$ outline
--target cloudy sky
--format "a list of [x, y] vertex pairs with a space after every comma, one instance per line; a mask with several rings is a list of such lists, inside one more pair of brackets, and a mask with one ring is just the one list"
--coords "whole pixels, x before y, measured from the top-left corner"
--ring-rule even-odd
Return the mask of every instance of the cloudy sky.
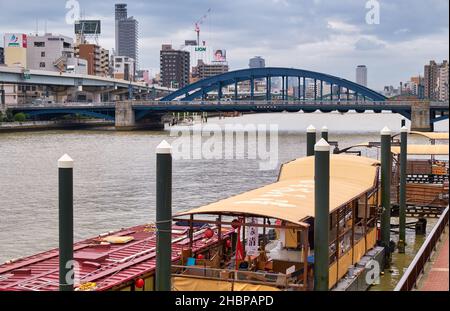
[[[171, 43], [176, 47], [181, 45], [185, 39], [195, 39], [194, 24], [211, 7], [211, 13], [203, 25], [202, 38], [210, 46], [226, 49], [231, 69], [246, 68], [250, 57], [260, 55], [264, 57], [268, 66], [280, 66], [300, 68], [323, 72], [354, 80], [356, 65], [367, 64], [369, 71], [369, 87], [380, 90], [385, 85], [395, 85], [423, 72], [423, 65], [431, 59], [448, 59], [449, 49], [449, 0], [443, 0], [239, 0], [128, 0], [128, 12], [140, 22], [140, 67], [151, 69], [153, 74], [159, 70], [159, 50], [162, 43]], [[66, 24], [66, 3], [76, 0], [42, 0], [38, 1], [18, 0], [0, 0], [0, 33], [11, 32], [35, 33], [37, 24], [40, 33], [44, 32], [45, 24], [48, 32], [73, 36], [73, 25]], [[79, 0], [83, 17], [87, 19], [102, 19], [102, 33], [100, 44], [109, 49], [114, 48], [114, 4], [119, 1], [104, 1]], [[380, 4], [380, 24], [368, 24], [365, 19], [372, 1]]]

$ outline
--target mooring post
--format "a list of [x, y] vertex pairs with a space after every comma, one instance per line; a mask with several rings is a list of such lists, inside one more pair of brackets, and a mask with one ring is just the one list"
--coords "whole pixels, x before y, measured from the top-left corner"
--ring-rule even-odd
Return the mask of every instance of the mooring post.
[[330, 178], [330, 145], [322, 138], [315, 146], [315, 209], [314, 232], [314, 291], [329, 291], [329, 212]]
[[307, 128], [307, 157], [314, 156], [314, 147], [316, 143], [316, 130], [314, 126], [312, 125]]
[[75, 276], [73, 257], [73, 172], [74, 162], [67, 154], [58, 159], [59, 191], [59, 291], [73, 291]]
[[156, 168], [157, 172], [156, 189], [156, 217], [157, 235], [156, 258], [156, 291], [171, 291], [171, 275], [172, 247], [171, 243], [172, 227], [172, 208], [171, 204], [172, 196], [172, 147], [165, 140], [156, 149], [157, 161]]
[[321, 139], [322, 137], [325, 141], [329, 142], [329, 132], [328, 127], [324, 126], [321, 130]]
[[388, 266], [390, 262], [390, 237], [391, 223], [390, 225], [391, 217], [391, 182], [392, 164], [391, 141], [391, 130], [386, 126], [381, 132], [381, 177], [382, 205], [383, 211], [381, 217], [381, 241], [382, 245], [385, 249], [386, 253], [386, 265]]
[[406, 127], [402, 127], [401, 132], [401, 142], [400, 165], [400, 180], [399, 203], [399, 238], [398, 245], [399, 253], [405, 253], [406, 239], [406, 194], [407, 172], [407, 148], [408, 130]]
[[401, 125], [402, 129], [404, 127], [406, 127], [406, 120], [404, 117], [401, 121]]

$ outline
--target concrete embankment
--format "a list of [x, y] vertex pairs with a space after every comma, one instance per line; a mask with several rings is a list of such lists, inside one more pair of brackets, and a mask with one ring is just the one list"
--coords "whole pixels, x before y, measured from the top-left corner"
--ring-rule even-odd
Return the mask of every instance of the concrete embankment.
[[6, 122], [0, 123], [0, 133], [5, 132], [35, 131], [39, 131], [61, 129], [78, 129], [98, 127], [103, 127], [114, 126], [114, 122], [109, 121], [93, 120], [67, 120], [65, 121], [41, 121], [19, 122]]

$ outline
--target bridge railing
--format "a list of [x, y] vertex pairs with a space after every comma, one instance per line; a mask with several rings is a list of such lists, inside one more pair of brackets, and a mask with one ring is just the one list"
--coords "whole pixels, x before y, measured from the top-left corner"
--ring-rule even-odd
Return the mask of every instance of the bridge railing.
[[237, 101], [229, 100], [224, 100], [220, 101], [170, 101], [166, 102], [160, 101], [130, 101], [135, 106], [154, 106], [169, 105], [173, 106], [196, 105], [230, 105], [253, 106], [257, 105], [264, 106], [285, 106], [302, 104], [316, 106], [362, 106], [366, 105], [393, 106], [391, 105], [400, 106], [409, 106], [410, 103], [405, 102], [365, 101], [348, 101], [340, 100], [342, 101], [332, 100], [334, 101], [326, 100], [274, 100], [270, 101], [260, 100], [241, 100]]
[[76, 102], [65, 102], [61, 103], [50, 103], [28, 104], [23, 104], [12, 106], [8, 106], [8, 108], [13, 109], [28, 109], [47, 108], [45, 109], [52, 108], [82, 108], [87, 107], [85, 108], [100, 107], [114, 107], [116, 103], [114, 102], [100, 102], [96, 103]]
[[418, 278], [424, 271], [426, 263], [429, 261], [433, 253], [436, 249], [436, 246], [449, 222], [449, 207], [447, 206], [440, 218], [438, 222], [433, 229], [420, 249], [394, 290], [395, 291], [410, 291], [415, 288], [417, 284]]
[[[198, 105], [237, 106], [235, 105], [244, 106], [292, 106], [305, 105], [317, 107], [338, 106], [345, 108], [371, 106], [369, 107], [377, 106], [381, 108], [386, 107], [409, 107], [417, 101], [387, 101], [337, 100], [323, 100], [303, 99], [301, 100], [273, 100], [269, 101], [261, 100], [240, 100], [236, 101], [232, 100], [210, 101], [146, 101], [137, 100], [125, 101], [120, 101], [120, 103], [129, 103], [133, 106], [175, 106]], [[115, 106], [118, 102], [111, 101], [109, 102], [75, 102], [53, 103], [47, 103], [25, 104], [13, 106], [7, 108], [18, 109], [54, 108], [74, 108], [111, 107]], [[430, 106], [434, 108], [449, 108], [448, 102], [431, 102]]]

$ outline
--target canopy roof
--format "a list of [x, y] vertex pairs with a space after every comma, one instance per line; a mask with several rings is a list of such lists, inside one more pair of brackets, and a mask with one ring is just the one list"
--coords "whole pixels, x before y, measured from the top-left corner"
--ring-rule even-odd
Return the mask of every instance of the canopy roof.
[[449, 140], [449, 133], [447, 132], [421, 132], [413, 131], [409, 133], [412, 135], [417, 135], [425, 137], [431, 140]]
[[[281, 169], [279, 182], [232, 197], [186, 212], [177, 215], [181, 216], [199, 214], [248, 215], [284, 220], [294, 224], [303, 225], [306, 218], [315, 216], [314, 205], [314, 157], [309, 157], [296, 160], [286, 164]], [[376, 182], [378, 161], [371, 159], [346, 155], [332, 155], [330, 162], [330, 213], [374, 188]]]
[[[407, 146], [408, 150], [408, 155], [449, 155], [449, 145], [409, 145]], [[393, 154], [397, 155], [401, 153], [401, 148], [398, 146], [396, 146], [391, 149]]]

